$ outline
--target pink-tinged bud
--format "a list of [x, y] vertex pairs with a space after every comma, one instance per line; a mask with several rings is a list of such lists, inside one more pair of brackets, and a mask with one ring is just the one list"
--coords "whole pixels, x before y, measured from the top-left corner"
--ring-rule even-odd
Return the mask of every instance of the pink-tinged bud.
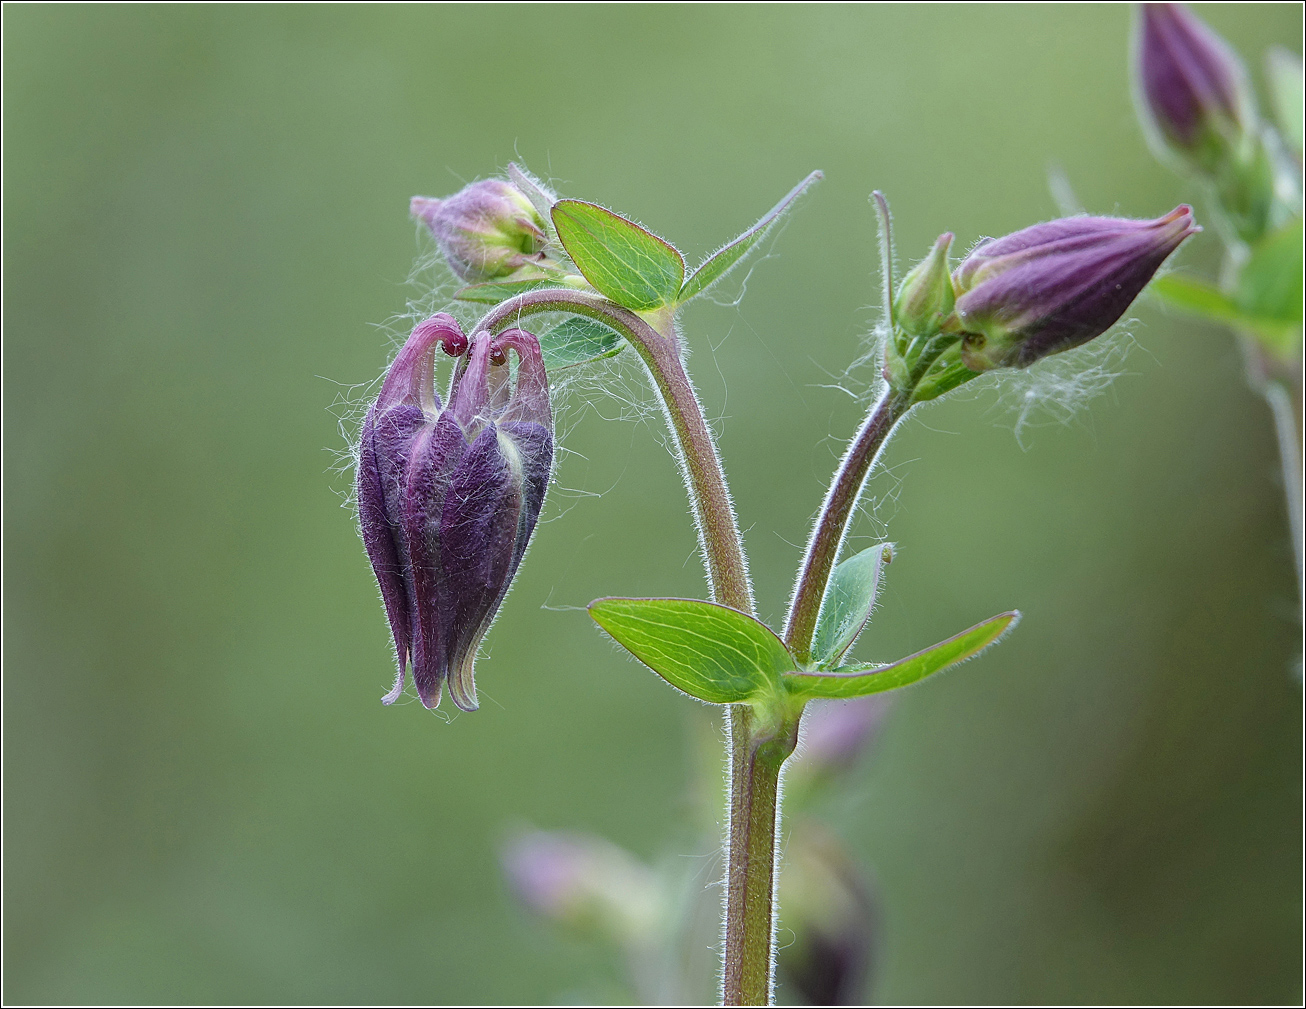
[[1048, 355], [1076, 347], [1102, 334], [1121, 317], [1166, 259], [1190, 235], [1200, 230], [1194, 223], [1190, 208], [1184, 205], [1155, 221], [1082, 216], [1046, 222], [977, 246], [952, 274], [957, 294], [954, 317], [945, 328], [964, 335], [960, 358], [970, 370], [983, 371], [999, 367], [1026, 367]]
[[[395, 644], [399, 676], [384, 703], [392, 703], [402, 693], [408, 664], [423, 705], [437, 707], [446, 680], [455, 703], [466, 711], [477, 708], [473, 666], [477, 649], [514, 577], [538, 518], [551, 472], [553, 449], [552, 420], [544, 368], [536, 338], [514, 329], [495, 337], [480, 332], [469, 341], [452, 316], [440, 314], [416, 327], [390, 367], [380, 393], [364, 419], [357, 468], [357, 494], [361, 533], [380, 587]], [[440, 346], [454, 357], [466, 354], [447, 409], [434, 390], [435, 355]], [[519, 358], [513, 382], [505, 353], [511, 348]]]
[[518, 899], [533, 911], [560, 924], [577, 929], [598, 929], [620, 942], [638, 944], [647, 941], [662, 922], [662, 899], [655, 873], [623, 849], [592, 835], [536, 830], [508, 844], [501, 859], [509, 882]]
[[412, 197], [409, 212], [427, 225], [454, 272], [466, 282], [475, 283], [506, 276], [529, 264], [540, 261], [545, 243], [544, 222], [528, 198], [508, 183], [498, 180], [485, 180], [470, 185], [444, 200], [420, 196]]

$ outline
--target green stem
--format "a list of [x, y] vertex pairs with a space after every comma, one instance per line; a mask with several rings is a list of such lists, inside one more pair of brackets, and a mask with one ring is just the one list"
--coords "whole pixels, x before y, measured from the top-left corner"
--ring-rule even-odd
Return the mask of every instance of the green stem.
[[746, 704], [731, 707], [730, 795], [728, 832], [727, 895], [723, 942], [722, 1003], [727, 1006], [761, 1006], [773, 1004], [776, 841], [780, 826], [779, 782], [781, 767], [797, 745], [798, 717], [771, 728], [759, 723], [756, 713]]
[[670, 310], [656, 319], [657, 328], [645, 318], [589, 292], [553, 289], [528, 292], [503, 302], [484, 316], [476, 328], [497, 332], [517, 324], [526, 317], [547, 312], [565, 312], [595, 319], [623, 334], [641, 357], [658, 391], [677, 447], [677, 458], [694, 510], [694, 517], [711, 592], [715, 600], [752, 615], [754, 606], [742, 541], [719, 457], [692, 383], [684, 368]]
[[912, 392], [889, 390], [884, 392], [869, 413], [843, 458], [825, 499], [809, 539], [799, 577], [796, 583], [786, 623], [784, 639], [792, 654], [802, 662], [810, 659], [812, 642], [819, 612], [827, 584], [847, 532], [849, 520], [870, 470], [894, 429], [912, 406]]
[[[678, 461], [692, 505], [711, 592], [715, 600], [752, 615], [754, 606], [742, 541], [721, 464], [694, 388], [684, 368], [672, 309], [645, 318], [586, 291], [542, 290], [515, 296], [490, 311], [476, 327], [498, 332], [529, 316], [549, 312], [566, 312], [596, 319], [622, 333], [640, 355], [658, 391], [676, 444]], [[780, 804], [779, 771], [796, 744], [798, 719], [775, 726], [760, 726], [747, 704], [727, 707], [730, 767], [726, 875], [727, 891], [723, 941], [722, 998], [725, 1005], [770, 1005], [773, 988], [774, 940], [774, 884]]]

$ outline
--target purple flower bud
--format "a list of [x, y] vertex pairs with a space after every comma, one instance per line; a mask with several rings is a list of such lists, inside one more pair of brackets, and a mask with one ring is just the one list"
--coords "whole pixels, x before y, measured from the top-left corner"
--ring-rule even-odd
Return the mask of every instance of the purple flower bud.
[[498, 180], [486, 180], [469, 185], [456, 194], [443, 200], [419, 196], [410, 201], [410, 213], [428, 226], [453, 271], [466, 282], [475, 283], [509, 275], [523, 266], [541, 260], [545, 243], [544, 222], [528, 198], [508, 183]]
[[1217, 172], [1230, 150], [1255, 127], [1255, 117], [1250, 88], [1244, 66], [1227, 44], [1181, 4], [1142, 4], [1135, 46], [1135, 72], [1141, 113], [1161, 141], [1208, 175]]
[[954, 317], [945, 328], [965, 334], [960, 356], [968, 368], [977, 372], [999, 367], [1026, 367], [1045, 356], [1076, 347], [1102, 334], [1119, 319], [1166, 259], [1183, 240], [1200, 229], [1194, 224], [1190, 208], [1184, 204], [1156, 221], [1080, 216], [1035, 225], [999, 239], [984, 241], [973, 250], [952, 274], [957, 294]]
[[[553, 450], [552, 419], [544, 367], [535, 336], [513, 329], [493, 338], [483, 331], [469, 342], [452, 316], [441, 314], [417, 325], [390, 367], [380, 393], [364, 419], [357, 468], [357, 495], [362, 536], [378, 581], [395, 642], [399, 676], [384, 702], [390, 704], [402, 693], [408, 663], [424, 706], [437, 707], [446, 679], [455, 704], [469, 712], [477, 707], [473, 668], [476, 651], [510, 585], [535, 527], [551, 472]], [[468, 355], [460, 366], [448, 407], [443, 409], [434, 389], [435, 353], [440, 344], [452, 356]], [[509, 348], [519, 357], [514, 387], [506, 361]]]

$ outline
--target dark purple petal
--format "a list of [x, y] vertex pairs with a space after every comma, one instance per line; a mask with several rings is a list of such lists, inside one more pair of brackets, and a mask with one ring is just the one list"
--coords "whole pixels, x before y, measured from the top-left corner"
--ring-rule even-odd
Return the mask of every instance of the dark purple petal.
[[429, 709], [439, 704], [442, 685], [448, 674], [449, 654], [447, 632], [442, 620], [447, 592], [443, 553], [441, 521], [453, 474], [467, 450], [466, 438], [447, 411], [432, 425], [423, 430], [414, 443], [408, 469], [403, 508], [403, 526], [408, 544], [409, 560], [408, 571], [411, 588], [413, 641], [413, 679], [423, 704]]
[[362, 537], [380, 588], [395, 644], [398, 671], [394, 686], [383, 700], [391, 704], [402, 691], [413, 636], [410, 593], [406, 580], [408, 565], [407, 548], [400, 518], [405, 462], [411, 441], [427, 420], [418, 407], [402, 406], [379, 413], [374, 405], [367, 414], [361, 434], [357, 470], [357, 499]]
[[490, 425], [477, 437], [452, 473], [440, 523], [440, 552], [444, 576], [444, 596], [440, 608], [446, 638], [451, 696], [459, 707], [471, 711], [477, 707], [473, 670], [476, 650], [509, 586], [524, 500], [521, 462], [503, 451], [496, 426]]
[[513, 577], [525, 552], [539, 516], [550, 478], [553, 455], [553, 439], [551, 429], [541, 424], [521, 421], [509, 421], [498, 424], [502, 448], [506, 441], [517, 454], [521, 471], [523, 502], [519, 520], [518, 536], [515, 544], [509, 578]]

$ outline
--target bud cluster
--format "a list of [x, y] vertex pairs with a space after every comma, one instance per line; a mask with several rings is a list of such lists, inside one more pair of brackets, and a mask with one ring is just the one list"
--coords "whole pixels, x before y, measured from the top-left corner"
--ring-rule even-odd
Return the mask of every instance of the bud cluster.
[[916, 389], [916, 400], [928, 399], [980, 372], [1002, 367], [1024, 368], [1047, 356], [1082, 345], [1107, 331], [1123, 314], [1167, 258], [1196, 228], [1189, 206], [1182, 206], [1154, 220], [1077, 216], [1035, 225], [999, 239], [984, 240], [954, 270], [949, 269], [950, 232], [940, 236], [929, 256], [903, 278], [893, 302], [894, 335], [886, 351], [886, 377], [895, 389]]

